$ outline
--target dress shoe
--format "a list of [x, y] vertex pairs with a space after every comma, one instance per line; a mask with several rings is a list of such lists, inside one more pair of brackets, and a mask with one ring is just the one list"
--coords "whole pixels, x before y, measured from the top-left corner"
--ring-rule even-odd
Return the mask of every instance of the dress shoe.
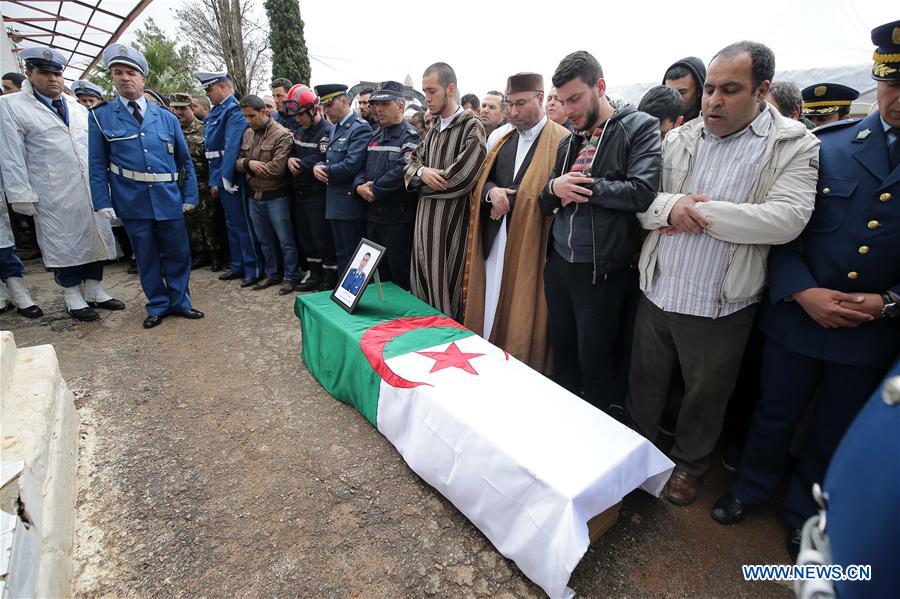
[[143, 322], [143, 328], [148, 329], [158, 326], [162, 322], [163, 318], [162, 316], [154, 315], [148, 315]]
[[319, 276], [309, 275], [306, 279], [296, 285], [295, 290], [300, 292], [319, 291], [322, 284], [322, 278]]
[[14, 307], [14, 305], [10, 303], [3, 302], [0, 306], [0, 313], [4, 312], [8, 309], [10, 309]]
[[279, 295], [286, 295], [294, 292], [297, 284], [295, 281], [285, 280], [282, 284], [279, 290]]
[[221, 259], [217, 255], [213, 255], [210, 260], [210, 270], [213, 272], [217, 272], [221, 271], [223, 267]]
[[244, 288], [254, 286], [262, 280], [262, 277], [249, 277], [242, 279], [240, 287]]
[[740, 500], [730, 494], [725, 494], [717, 499], [714, 504], [711, 513], [713, 519], [722, 524], [733, 524], [742, 520], [745, 516], [748, 509]]
[[128, 267], [126, 272], [129, 274], [139, 274], [139, 270], [137, 264], [133, 263]]
[[204, 317], [204, 312], [191, 308], [185, 311], [177, 312], [173, 312], [173, 314], [189, 319], [199, 319]]
[[266, 277], [266, 278], [258, 282], [253, 286], [253, 290], [262, 290], [272, 286], [277, 285], [283, 281], [279, 278]]
[[192, 260], [191, 265], [191, 271], [199, 268], [205, 267], [210, 265], [210, 260], [205, 256], [199, 256]]
[[224, 273], [218, 277], [218, 280], [225, 281], [243, 279], [243, 273], [234, 272], [229, 270]]
[[682, 470], [676, 469], [671, 476], [664, 489], [663, 493], [666, 498], [675, 505], [684, 506], [693, 502], [697, 495], [699, 490], [699, 478]]
[[87, 322], [96, 320], [100, 318], [99, 314], [92, 308], [90, 306], [80, 309], [68, 309], [68, 313], [74, 318], [83, 322]]
[[329, 269], [325, 270], [322, 282], [321, 291], [330, 291], [334, 290], [337, 285], [337, 273]]
[[123, 310], [127, 307], [125, 305], [122, 301], [112, 298], [103, 302], [87, 302], [90, 307], [95, 308], [99, 308], [108, 310], [113, 311], [119, 310]]
[[800, 550], [802, 535], [802, 529], [798, 528], [789, 529], [786, 539], [786, 549], [790, 557], [792, 562], [796, 562], [796, 560]]
[[17, 308], [17, 313], [27, 318], [33, 319], [41, 317], [44, 314], [41, 308], [35, 304], [24, 308]]

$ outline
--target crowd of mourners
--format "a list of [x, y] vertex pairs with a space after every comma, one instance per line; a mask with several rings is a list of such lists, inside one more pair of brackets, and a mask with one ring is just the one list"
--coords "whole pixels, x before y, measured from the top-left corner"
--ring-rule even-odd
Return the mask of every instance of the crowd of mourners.
[[238, 95], [227, 72], [193, 73], [205, 94], [175, 93], [164, 97], [145, 86], [148, 64], [138, 50], [116, 43], [102, 53], [114, 87], [112, 95], [86, 80], [64, 84], [65, 57], [49, 47], [21, 51], [25, 72], [2, 75], [0, 168], [4, 197], [0, 219], [0, 300], [26, 318], [43, 315], [28, 291], [18, 248], [53, 271], [69, 313], [80, 321], [97, 320], [101, 311], [126, 308], [101, 286], [105, 263], [128, 259], [147, 296], [145, 329], [170, 316], [202, 318], [190, 299], [190, 270], [207, 267], [253, 291], [277, 287], [279, 295], [334, 289], [363, 238], [385, 247], [379, 277], [405, 289], [663, 447], [677, 466], [663, 493], [677, 506], [693, 502], [715, 454], [735, 476], [728, 491], [711, 506], [713, 519], [731, 525], [771, 498], [789, 473], [783, 509], [789, 550], [796, 554], [803, 522], [818, 510], [810, 489], [822, 479], [838, 441], [900, 352], [900, 21], [873, 29], [876, 101], [862, 118], [849, 118], [859, 92], [837, 83], [821, 82], [801, 90], [790, 81], [774, 81], [775, 55], [764, 44], [742, 40], [719, 50], [708, 63], [692, 56], [673, 63], [636, 106], [610, 96], [599, 60], [584, 50], [563, 57], [548, 84], [537, 72], [510, 74], [502, 91], [461, 95], [454, 69], [441, 61], [426, 68], [418, 91], [392, 80], [368, 87], [273, 80], [270, 96]]

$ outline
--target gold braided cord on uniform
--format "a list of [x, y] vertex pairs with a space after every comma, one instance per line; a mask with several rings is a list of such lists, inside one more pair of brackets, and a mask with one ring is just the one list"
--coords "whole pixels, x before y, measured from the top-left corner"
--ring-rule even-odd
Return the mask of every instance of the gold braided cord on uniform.
[[340, 91], [334, 92], [320, 97], [320, 103], [324, 104], [329, 102], [335, 99], [341, 95], [346, 95], [346, 92]]
[[802, 103], [803, 108], [806, 108], [822, 106], [848, 106], [852, 104], [852, 100], [831, 100], [829, 101], [805, 102]]
[[889, 67], [887, 63], [880, 63], [876, 62], [873, 67], [872, 71], [874, 76], [879, 77], [885, 77], [890, 74], [897, 72], [898, 69]]
[[886, 62], [900, 62], [900, 53], [888, 54], [881, 54], [876, 50], [873, 55], [873, 61], [882, 63]]

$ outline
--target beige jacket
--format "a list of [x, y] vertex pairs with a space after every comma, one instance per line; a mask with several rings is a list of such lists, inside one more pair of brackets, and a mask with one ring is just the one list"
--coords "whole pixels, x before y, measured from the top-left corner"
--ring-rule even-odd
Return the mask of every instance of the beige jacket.
[[[764, 108], [772, 114], [772, 123], [759, 174], [749, 193], [748, 202], [740, 204], [713, 200], [695, 205], [711, 223], [703, 234], [731, 243], [729, 266], [720, 291], [720, 305], [752, 297], [761, 293], [765, 285], [767, 257], [770, 246], [789, 242], [801, 233], [813, 213], [818, 175], [818, 157], [819, 141], [802, 123], [783, 117], [770, 104]], [[695, 149], [702, 130], [702, 117], [669, 132], [663, 143], [663, 170], [660, 192], [647, 211], [637, 215], [642, 227], [652, 231], [643, 244], [639, 264], [641, 289], [646, 293], [651, 287], [656, 266], [660, 234], [658, 229], [668, 226], [668, 218], [674, 204], [684, 195], [691, 178]]]

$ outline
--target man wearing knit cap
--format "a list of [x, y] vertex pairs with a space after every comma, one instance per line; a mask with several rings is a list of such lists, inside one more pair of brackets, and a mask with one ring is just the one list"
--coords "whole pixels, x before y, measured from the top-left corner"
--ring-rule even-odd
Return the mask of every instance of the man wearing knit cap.
[[663, 79], [663, 84], [676, 90], [682, 95], [683, 105], [683, 122], [686, 123], [699, 116], [700, 112], [701, 99], [706, 75], [706, 68], [702, 60], [696, 57], [690, 56], [673, 63], [667, 70]]
[[541, 214], [537, 199], [552, 170], [560, 141], [570, 133], [566, 128], [548, 119], [544, 112], [544, 80], [539, 73], [521, 73], [509, 77], [506, 89], [508, 104], [507, 118], [513, 129], [501, 137], [488, 155], [471, 202], [465, 285], [466, 299], [464, 325], [539, 371], [550, 372], [547, 306], [544, 293], [543, 270], [546, 254], [543, 242], [548, 233], [550, 218]]

